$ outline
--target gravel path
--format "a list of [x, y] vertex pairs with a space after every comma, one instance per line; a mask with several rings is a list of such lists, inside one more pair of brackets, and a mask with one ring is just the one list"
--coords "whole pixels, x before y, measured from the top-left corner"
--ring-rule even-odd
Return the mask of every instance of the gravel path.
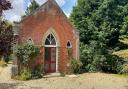
[[22, 81], [12, 80], [10, 77], [10, 71], [11, 65], [10, 65], [4, 69], [0, 75], [0, 89], [128, 89], [128, 79], [123, 77], [120, 77], [116, 75], [111, 74], [95, 73], [87, 73], [79, 75], [76, 76], [78, 77], [67, 77], [69, 76], [63, 77], [53, 77], [38, 79], [39, 80]]

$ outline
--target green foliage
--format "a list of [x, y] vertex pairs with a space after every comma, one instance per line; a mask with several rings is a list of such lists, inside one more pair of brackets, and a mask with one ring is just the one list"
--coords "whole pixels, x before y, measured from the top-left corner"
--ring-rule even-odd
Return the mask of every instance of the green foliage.
[[[128, 16], [124, 18], [124, 20], [122, 28], [120, 31], [121, 34], [124, 35], [128, 35]], [[127, 7], [128, 9], [128, 4]]]
[[121, 42], [127, 45], [128, 45], [128, 35], [122, 35], [119, 40]]
[[18, 74], [18, 75], [13, 77], [14, 79], [21, 80], [25, 80], [23, 81], [27, 80], [34, 79], [42, 78], [42, 66], [41, 65], [37, 65], [33, 68], [35, 69], [29, 69], [25, 67], [21, 70], [20, 74]]
[[72, 73], [80, 73], [81, 71], [82, 62], [80, 60], [76, 59], [73, 58], [72, 49], [73, 48], [68, 48], [67, 51], [68, 49], [68, 54], [69, 66], [69, 70], [68, 71]]
[[71, 59], [69, 63], [70, 63], [71, 71], [74, 73], [80, 73], [81, 72], [82, 62], [79, 60], [75, 59]]
[[0, 0], [0, 56], [4, 56], [2, 57], [10, 55], [11, 51], [12, 44], [11, 46], [11, 44], [13, 40], [13, 36], [12, 25], [9, 21], [5, 20], [2, 18], [3, 12], [3, 11], [11, 9], [11, 5], [10, 1], [6, 0]]
[[122, 65], [124, 64], [124, 60], [121, 58], [115, 55], [106, 55], [107, 60], [104, 61], [104, 66], [103, 64], [102, 70], [105, 72], [116, 73], [120, 73], [120, 72], [122, 69]]
[[[97, 42], [92, 42], [88, 45], [81, 44], [80, 51], [81, 53], [80, 58], [83, 64], [82, 69], [83, 69], [87, 72], [100, 72], [98, 71], [103, 72], [118, 73], [120, 73], [121, 69], [122, 71], [122, 66], [124, 62], [123, 59], [117, 56], [116, 56], [109, 54], [108, 53], [105, 49], [103, 51], [103, 48], [101, 49], [102, 48], [95, 43]], [[91, 44], [93, 43], [93, 45]]]
[[61, 71], [60, 74], [61, 77], [65, 77], [65, 73]]
[[122, 50], [118, 51], [113, 53], [113, 54], [118, 56], [124, 58], [124, 60], [128, 61], [128, 50]]
[[14, 79], [20, 80], [24, 80], [25, 81], [31, 79], [31, 71], [25, 68], [21, 71], [20, 75], [15, 76]]
[[30, 14], [38, 8], [39, 8], [39, 4], [34, 0], [33, 0], [29, 6], [29, 8], [28, 6], [26, 11], [26, 13], [25, 11], [26, 16]]
[[79, 30], [80, 34], [80, 41], [84, 43], [89, 44], [91, 40], [99, 41], [109, 46], [113, 45], [117, 43], [119, 38], [120, 32], [125, 31], [122, 33], [126, 33], [128, 32], [122, 29], [127, 29], [127, 24], [128, 6], [128, 0], [94, 0], [78, 0], [78, 4], [73, 8], [73, 11], [70, 17], [71, 20], [77, 28]]
[[[104, 45], [101, 45], [95, 41], [91, 41], [93, 42], [89, 42], [91, 43], [88, 45], [81, 44], [80, 49], [81, 54], [80, 55], [80, 60], [82, 61], [83, 65], [83, 69], [88, 72], [91, 72], [102, 71], [103, 62], [107, 59], [106, 58], [104, 55], [106, 52], [106, 51], [103, 46]], [[97, 45], [98, 44], [100, 45]]]
[[128, 74], [128, 63], [126, 64], [124, 64], [122, 69], [120, 73], [123, 74]]
[[33, 68], [35, 69], [32, 69], [32, 78], [35, 79], [42, 78], [42, 74], [43, 70], [42, 65], [37, 65]]
[[80, 56], [80, 60], [81, 60], [83, 64], [82, 69], [89, 72], [103, 71], [106, 72], [119, 73], [120, 69], [121, 70], [123, 62], [122, 59], [116, 56], [113, 56], [112, 53], [113, 49], [111, 49], [112, 47], [116, 49], [114, 50], [118, 50], [122, 48], [122, 47], [126, 47], [127, 45], [118, 44], [117, 48], [116, 46], [115, 48], [115, 44], [117, 44], [119, 40], [119, 36], [123, 34], [124, 35], [126, 35], [128, 31], [128, 23], [127, 25], [128, 19], [128, 0], [78, 0], [78, 1], [77, 5], [73, 8], [73, 11], [70, 17], [71, 20], [78, 30], [79, 30], [80, 34], [80, 40], [82, 43], [80, 47], [80, 52], [81, 52]]
[[22, 46], [19, 46], [16, 53], [17, 53], [17, 56], [21, 63], [26, 65], [29, 61], [35, 58], [39, 53], [39, 48], [31, 44], [26, 44]]
[[21, 66], [25, 67], [25, 68], [18, 77], [22, 80], [35, 79], [40, 78], [43, 76], [41, 75], [43, 70], [41, 65], [39, 64], [34, 66], [34, 68], [30, 69], [29, 70], [29, 66], [28, 66], [30, 61], [34, 61], [34, 58], [37, 57], [38, 53], [39, 55], [39, 48], [35, 46], [32, 44], [26, 43], [28, 44], [23, 45], [18, 47], [16, 52], [17, 56], [20, 61], [21, 64], [24, 64]]
[[4, 57], [5, 62], [7, 63], [12, 60], [12, 56], [10, 55], [8, 55]]
[[120, 73], [123, 74], [127, 74], [128, 76], [128, 64], [124, 64], [122, 69]]
[[[12, 24], [7, 21], [2, 19], [2, 21], [0, 21], [0, 56], [6, 57], [10, 55], [12, 52], [12, 48], [11, 50], [13, 39], [13, 33], [12, 28]], [[5, 58], [4, 57], [4, 59], [5, 59]]]

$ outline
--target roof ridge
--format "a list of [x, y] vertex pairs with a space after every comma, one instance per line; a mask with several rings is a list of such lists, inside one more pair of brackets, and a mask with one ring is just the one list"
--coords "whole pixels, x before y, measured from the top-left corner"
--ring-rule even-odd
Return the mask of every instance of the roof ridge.
[[23, 18], [22, 18], [20, 22], [24, 21], [28, 16], [32, 15], [37, 12], [48, 3], [49, 0], [48, 0], [45, 2], [35, 10], [33, 11], [28, 15]]

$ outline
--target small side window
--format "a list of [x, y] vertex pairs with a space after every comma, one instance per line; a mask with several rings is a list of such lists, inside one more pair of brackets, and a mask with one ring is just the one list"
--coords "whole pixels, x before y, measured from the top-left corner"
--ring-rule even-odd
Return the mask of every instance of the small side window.
[[68, 41], [67, 44], [67, 48], [72, 48], [72, 45], [70, 41]]
[[32, 44], [34, 44], [33, 40], [30, 38], [27, 40], [27, 43]]

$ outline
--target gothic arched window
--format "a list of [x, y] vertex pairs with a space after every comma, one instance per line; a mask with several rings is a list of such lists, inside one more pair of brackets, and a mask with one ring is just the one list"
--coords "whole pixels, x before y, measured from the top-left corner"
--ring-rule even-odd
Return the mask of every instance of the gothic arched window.
[[49, 34], [46, 39], [45, 44], [46, 45], [56, 45], [56, 41], [54, 36], [52, 35], [54, 34]]
[[70, 41], [68, 41], [67, 44], [67, 48], [72, 48], [72, 45]]

